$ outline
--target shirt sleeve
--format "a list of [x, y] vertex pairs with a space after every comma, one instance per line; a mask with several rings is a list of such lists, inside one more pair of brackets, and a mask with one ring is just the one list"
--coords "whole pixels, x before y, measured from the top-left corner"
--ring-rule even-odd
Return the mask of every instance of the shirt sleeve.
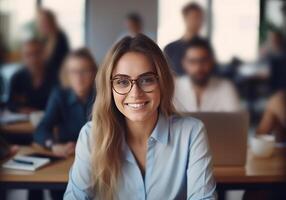
[[189, 152], [189, 159], [187, 171], [187, 200], [215, 200], [216, 198], [215, 188], [216, 186], [212, 171], [212, 160], [206, 136], [206, 131], [202, 123], [199, 122], [197, 129], [193, 130], [192, 137], [191, 135], [191, 140]]
[[79, 136], [76, 147], [75, 159], [72, 168], [70, 169], [69, 178], [68, 184], [64, 195], [64, 200], [90, 200], [94, 198], [94, 196], [92, 193], [91, 176], [91, 172], [90, 139], [90, 135], [91, 127], [90, 123], [87, 123], [82, 129]]
[[45, 114], [43, 118], [38, 126], [34, 135], [34, 141], [39, 144], [45, 146], [45, 142], [48, 140], [52, 140], [53, 138], [53, 130], [60, 121], [60, 92], [59, 90], [55, 90], [50, 97], [48, 103], [47, 108], [45, 112]]

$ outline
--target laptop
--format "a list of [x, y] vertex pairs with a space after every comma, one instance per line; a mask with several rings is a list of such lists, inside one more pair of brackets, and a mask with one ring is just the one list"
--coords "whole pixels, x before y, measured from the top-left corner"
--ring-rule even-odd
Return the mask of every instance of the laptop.
[[210, 147], [213, 158], [213, 162], [214, 166], [245, 166], [246, 162], [247, 150], [247, 137], [249, 125], [249, 117], [248, 112], [202, 112], [200, 113], [188, 113], [193, 117], [201, 120], [205, 125], [209, 142]]

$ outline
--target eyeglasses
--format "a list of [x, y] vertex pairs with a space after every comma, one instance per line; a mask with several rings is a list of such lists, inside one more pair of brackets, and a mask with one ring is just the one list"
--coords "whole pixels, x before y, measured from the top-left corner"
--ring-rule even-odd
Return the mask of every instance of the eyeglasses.
[[128, 77], [122, 75], [118, 75], [111, 79], [112, 87], [115, 92], [121, 95], [124, 95], [128, 94], [131, 90], [134, 84], [136, 83], [139, 88], [146, 93], [149, 93], [155, 90], [157, 86], [158, 80], [158, 75], [152, 72], [150, 72], [150, 73], [139, 76], [139, 78], [135, 79], [131, 79]]

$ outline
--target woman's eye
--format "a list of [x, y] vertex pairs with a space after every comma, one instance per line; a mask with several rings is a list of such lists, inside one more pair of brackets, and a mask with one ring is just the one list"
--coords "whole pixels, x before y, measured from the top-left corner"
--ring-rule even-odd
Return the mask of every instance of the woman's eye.
[[155, 82], [155, 78], [153, 77], [144, 77], [140, 78], [140, 83], [143, 84], [151, 84]]
[[116, 85], [123, 87], [125, 86], [129, 86], [129, 80], [125, 79], [120, 79], [116, 80]]

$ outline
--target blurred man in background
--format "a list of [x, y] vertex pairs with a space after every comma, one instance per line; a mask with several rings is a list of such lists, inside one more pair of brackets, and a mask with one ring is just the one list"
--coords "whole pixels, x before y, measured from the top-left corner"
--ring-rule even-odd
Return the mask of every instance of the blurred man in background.
[[150, 32], [146, 32], [144, 29], [144, 22], [140, 14], [135, 12], [132, 12], [127, 14], [124, 20], [124, 27], [127, 30], [120, 34], [116, 41], [118, 41], [123, 38], [123, 37], [128, 36], [134, 37], [139, 34], [144, 34], [150, 38], [155, 41], [155, 39], [156, 39], [154, 34]]
[[186, 44], [186, 48], [183, 56], [182, 65], [187, 74], [183, 76], [176, 78], [176, 83], [174, 103], [178, 111], [187, 112], [198, 112], [202, 111], [207, 112], [218, 111], [216, 112], [232, 111], [236, 111], [240, 109], [240, 104], [237, 92], [231, 82], [214, 76], [213, 74], [215, 63], [215, 57], [211, 46], [207, 40], [195, 38]]
[[44, 110], [46, 106], [47, 101], [50, 94], [51, 90], [55, 83], [52, 82], [48, 77], [46, 71], [46, 66], [44, 62], [43, 46], [41, 42], [35, 39], [31, 39], [24, 42], [22, 46], [22, 50], [23, 68], [14, 74], [11, 81], [10, 87], [10, 91], [8, 101], [8, 107], [12, 112], [29, 113], [38, 110]]
[[127, 36], [136, 37], [134, 36], [138, 35], [138, 34], [143, 32], [143, 21], [141, 17], [138, 13], [133, 12], [128, 14], [127, 14], [124, 20], [124, 28], [127, 30], [120, 34], [116, 40], [116, 42], [117, 42], [123, 38]]
[[182, 10], [182, 14], [184, 19], [185, 25], [185, 32], [183, 36], [179, 39], [167, 45], [164, 50], [165, 53], [170, 62], [172, 68], [176, 75], [181, 75], [185, 74], [185, 73], [182, 67], [181, 63], [184, 51], [185, 51], [186, 43], [192, 39], [196, 37], [199, 37], [200, 31], [203, 24], [204, 18], [204, 12], [200, 5], [199, 5], [195, 3], [188, 3]]
[[143, 29], [143, 23], [142, 19], [140, 15], [136, 13], [129, 13], [126, 17], [125, 21], [125, 25], [127, 29], [128, 32], [127, 35], [134, 37], [140, 33], [142, 33]]

